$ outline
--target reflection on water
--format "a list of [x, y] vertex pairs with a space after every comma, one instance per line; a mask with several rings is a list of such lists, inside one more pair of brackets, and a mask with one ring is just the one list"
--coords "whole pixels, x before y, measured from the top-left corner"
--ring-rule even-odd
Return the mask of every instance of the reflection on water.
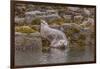
[[74, 47], [68, 48], [65, 50], [58, 49], [54, 48], [50, 48], [50, 51], [42, 53], [44, 52], [40, 51], [33, 49], [35, 50], [23, 51], [15, 51], [15, 65], [32, 65], [43, 64], [47, 64], [62, 63], [66, 63], [77, 62], [92, 61], [94, 60], [94, 47], [93, 46], [89, 47], [90, 46], [86, 46], [83, 48], [76, 48]]
[[51, 48], [49, 52], [48, 53], [44, 53], [41, 58], [41, 64], [50, 63], [64, 63], [66, 59], [67, 55], [67, 51], [69, 50], [62, 50], [54, 48]]

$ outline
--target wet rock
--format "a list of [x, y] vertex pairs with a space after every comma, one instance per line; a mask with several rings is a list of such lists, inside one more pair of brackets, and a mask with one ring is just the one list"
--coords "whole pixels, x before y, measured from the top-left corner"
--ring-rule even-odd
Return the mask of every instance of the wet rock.
[[84, 20], [82, 24], [89, 24], [93, 26], [94, 24], [95, 23], [93, 18], [86, 18], [88, 19]]
[[74, 22], [80, 24], [82, 22], [83, 18], [83, 16], [81, 15], [78, 15], [74, 16]]
[[71, 22], [72, 18], [72, 15], [65, 15], [63, 16], [66, 21], [67, 22]]
[[86, 9], [88, 8], [83, 8], [83, 13], [82, 11], [83, 15], [84, 16], [89, 17], [91, 14], [90, 10]]
[[38, 11], [30, 11], [25, 13], [25, 17], [26, 23], [30, 23], [37, 18], [46, 19], [44, 20], [55, 19], [60, 18], [60, 17], [56, 11], [54, 10], [47, 10], [44, 12], [43, 12], [36, 10]]
[[67, 9], [72, 11], [76, 11], [80, 9], [81, 8], [75, 7], [68, 7]]
[[20, 23], [24, 23], [25, 22], [25, 18], [21, 18], [16, 16], [15, 19], [15, 23], [20, 24]]
[[96, 36], [92, 33], [94, 33], [92, 28], [92, 31], [91, 28], [83, 28], [79, 25], [74, 23], [69, 23], [71, 24], [65, 24], [62, 26], [67, 37], [69, 42], [71, 45], [76, 44], [78, 46], [83, 46], [93, 44], [94, 44], [93, 40], [94, 42], [94, 37], [91, 36]]
[[80, 30], [81, 27], [77, 24], [75, 23], [66, 23], [61, 26], [64, 28], [65, 32], [66, 31], [70, 29], [74, 29], [73, 28]]
[[15, 35], [15, 46], [16, 50], [35, 50], [33, 49], [41, 50], [42, 48], [42, 44], [41, 40], [40, 35], [39, 33], [33, 33], [29, 34], [16, 32]]
[[42, 13], [39, 11], [27, 11], [29, 12], [25, 12], [25, 17], [26, 23], [30, 24], [36, 17], [37, 15], [36, 14]]

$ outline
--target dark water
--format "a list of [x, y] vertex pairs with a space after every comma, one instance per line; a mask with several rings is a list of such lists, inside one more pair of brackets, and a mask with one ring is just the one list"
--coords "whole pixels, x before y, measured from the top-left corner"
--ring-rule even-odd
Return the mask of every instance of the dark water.
[[68, 48], [65, 50], [57, 49], [55, 48], [51, 48], [50, 51], [46, 52], [44, 52], [34, 49], [35, 50], [20, 51], [15, 51], [15, 65], [34, 65], [43, 64], [47, 64], [62, 63], [67, 63], [78, 62], [93, 61], [94, 61], [94, 53], [95, 55], [94, 51], [94, 47], [92, 46], [85, 46], [81, 48], [77, 47], [79, 48], [74, 47]]

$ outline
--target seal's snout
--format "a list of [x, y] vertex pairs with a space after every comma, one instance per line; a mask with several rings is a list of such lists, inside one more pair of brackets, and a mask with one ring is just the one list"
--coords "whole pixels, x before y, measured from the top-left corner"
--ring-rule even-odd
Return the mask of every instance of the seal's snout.
[[48, 25], [46, 21], [45, 20], [41, 20], [41, 23], [45, 25]]

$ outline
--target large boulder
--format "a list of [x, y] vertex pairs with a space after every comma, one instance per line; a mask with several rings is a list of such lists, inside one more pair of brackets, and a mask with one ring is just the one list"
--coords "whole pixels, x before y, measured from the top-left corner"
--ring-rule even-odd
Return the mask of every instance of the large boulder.
[[37, 33], [32, 33], [28, 34], [24, 33], [15, 32], [15, 65], [18, 66], [29, 65], [34, 64], [32, 65], [37, 64], [41, 63], [40, 62], [40, 61], [42, 54], [42, 42], [40, 36], [40, 34], [36, 32]]
[[15, 32], [15, 46], [16, 50], [32, 50], [37, 49], [37, 51], [41, 51], [42, 47], [42, 42], [40, 36], [41, 35], [37, 32], [35, 33], [31, 33], [29, 34], [25, 33]]
[[95, 29], [88, 28], [84, 28], [77, 24], [73, 23], [69, 24], [66, 24], [62, 26], [67, 37], [69, 41], [69, 44], [74, 45], [80, 46], [91, 45], [92, 44], [93, 46], [94, 42], [93, 41], [95, 40], [94, 35], [95, 37], [94, 30]]

